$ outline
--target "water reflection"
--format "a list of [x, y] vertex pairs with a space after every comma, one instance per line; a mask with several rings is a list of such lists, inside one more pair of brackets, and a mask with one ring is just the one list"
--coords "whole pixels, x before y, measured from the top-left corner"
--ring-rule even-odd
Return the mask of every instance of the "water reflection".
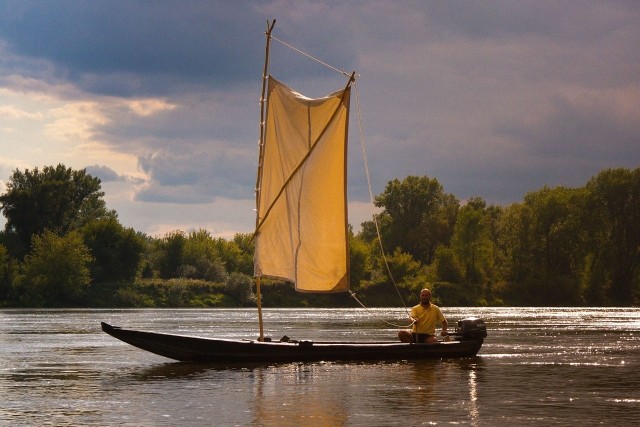
[[[207, 336], [244, 337], [252, 330], [255, 314], [252, 310], [72, 310], [0, 311], [0, 425], [208, 425], [214, 423], [221, 425], [416, 425], [420, 424], [491, 425], [582, 425], [601, 424], [636, 425], [640, 412], [640, 309], [593, 309], [447, 308], [447, 316], [452, 319], [474, 315], [485, 319], [490, 333], [477, 358], [385, 363], [338, 363], [239, 365], [219, 366], [175, 363], [116, 341], [100, 331], [98, 319], [133, 328]], [[265, 318], [269, 335], [299, 337], [315, 340], [388, 339], [396, 332], [368, 319], [367, 313], [357, 310], [303, 310], [268, 310]], [[377, 313], [391, 321], [404, 316], [402, 310], [386, 309]]]
[[257, 425], [271, 425], [275, 426], [286, 425], [344, 425], [347, 418], [347, 410], [346, 403], [348, 399], [342, 387], [336, 387], [331, 394], [318, 391], [318, 385], [328, 378], [326, 368], [321, 364], [299, 364], [288, 366], [277, 371], [261, 369], [255, 370], [253, 391], [254, 395], [253, 423]]
[[469, 374], [468, 384], [469, 390], [469, 418], [473, 426], [477, 426], [479, 419], [479, 415], [477, 399], [476, 372], [470, 369]]
[[206, 372], [212, 368], [208, 366], [200, 364], [182, 363], [176, 362], [174, 363], [166, 363], [145, 368], [139, 371], [135, 371], [131, 372], [131, 377], [137, 381], [160, 381], [176, 379], [187, 379], [196, 377]]

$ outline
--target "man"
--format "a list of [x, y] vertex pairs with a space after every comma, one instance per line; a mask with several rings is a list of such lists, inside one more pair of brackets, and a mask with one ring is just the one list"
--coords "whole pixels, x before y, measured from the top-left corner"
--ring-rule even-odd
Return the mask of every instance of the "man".
[[431, 290], [424, 288], [420, 294], [420, 303], [412, 308], [410, 314], [410, 318], [412, 322], [412, 330], [403, 330], [398, 332], [398, 336], [401, 342], [408, 343], [433, 343], [438, 341], [435, 335], [436, 323], [441, 323], [442, 327], [441, 336], [447, 336], [447, 328], [448, 324], [439, 307], [431, 303]]

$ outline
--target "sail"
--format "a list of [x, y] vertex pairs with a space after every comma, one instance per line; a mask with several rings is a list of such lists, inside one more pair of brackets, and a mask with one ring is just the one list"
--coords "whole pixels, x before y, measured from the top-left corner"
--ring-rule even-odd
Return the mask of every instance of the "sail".
[[266, 120], [258, 175], [257, 216], [257, 229], [255, 239], [254, 272], [256, 277], [263, 276], [288, 280], [295, 283], [296, 290], [303, 292], [335, 292], [348, 290], [348, 257], [346, 179], [346, 160], [350, 86], [323, 98], [311, 99], [295, 92], [269, 75]]

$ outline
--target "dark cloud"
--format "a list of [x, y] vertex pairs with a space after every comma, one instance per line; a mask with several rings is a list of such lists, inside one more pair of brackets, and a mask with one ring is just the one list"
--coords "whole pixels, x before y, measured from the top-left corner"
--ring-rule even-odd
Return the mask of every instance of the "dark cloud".
[[258, 42], [265, 23], [253, 2], [208, 2], [204, 1], [162, 2], [122, 1], [96, 2], [61, 1], [57, 2], [36, 2], [8, 1], [0, 8], [0, 35], [8, 44], [10, 50], [24, 56], [47, 60], [56, 66], [57, 77], [71, 81], [92, 92], [126, 95], [136, 95], [163, 92], [171, 92], [172, 88], [203, 85], [214, 86], [252, 79], [260, 69], [262, 48]]
[[599, 164], [614, 164], [635, 167], [640, 159], [640, 122], [633, 120], [627, 121], [608, 109], [606, 103], [599, 105], [576, 105], [563, 98], [556, 98], [553, 104], [553, 108], [548, 115], [538, 122], [526, 125], [513, 123], [505, 126], [503, 130], [511, 137], [519, 141], [533, 155], [547, 161], [576, 162], [589, 162], [596, 159]]
[[97, 165], [87, 166], [85, 169], [88, 174], [92, 176], [96, 177], [100, 179], [102, 183], [111, 182], [125, 181], [126, 177], [122, 176], [112, 169], [106, 166], [105, 165]]
[[374, 76], [364, 113], [374, 117], [365, 127], [370, 145], [368, 150], [374, 178], [374, 192], [383, 191], [385, 180], [410, 175], [427, 175], [438, 178], [448, 191], [460, 198], [481, 196], [494, 203], [506, 203], [520, 200], [526, 193], [548, 185], [582, 186], [603, 168], [619, 166], [634, 168], [640, 165], [639, 123], [640, 51], [640, 4], [624, 2], [582, 2], [579, 7], [567, 7], [570, 3], [544, 2], [428, 2], [394, 3], [389, 8], [383, 37], [371, 37], [370, 50], [363, 57], [363, 82]]
[[152, 152], [159, 149], [177, 149], [185, 144], [200, 145], [203, 151], [205, 146], [212, 147], [214, 141], [225, 141], [230, 144], [234, 142], [243, 147], [253, 149], [258, 136], [257, 123], [259, 112], [257, 100], [259, 96], [259, 83], [255, 82], [250, 88], [254, 91], [239, 90], [235, 91], [204, 91], [198, 94], [187, 94], [157, 101], [151, 100], [149, 108], [159, 110], [147, 115], [142, 115], [129, 105], [124, 105], [109, 110], [110, 120], [98, 129], [102, 138], [119, 147], [120, 150], [136, 153], [143, 152]]
[[[332, 65], [360, 72], [359, 99], [353, 98], [349, 195], [354, 200], [368, 200], [368, 190], [360, 155], [357, 106], [361, 107], [374, 194], [382, 192], [388, 180], [413, 175], [435, 176], [449, 192], [462, 199], [478, 195], [493, 203], [511, 203], [546, 185], [580, 186], [604, 168], [620, 166], [632, 168], [640, 166], [640, 91], [640, 3], [632, 1], [586, 1], [578, 3], [550, 1], [348, 1], [235, 1], [4, 2], [0, 6], [0, 71], [0, 84], [12, 85], [9, 74], [39, 79], [21, 79], [21, 88], [46, 82], [65, 83], [83, 93], [149, 98], [167, 105], [145, 115], [123, 103], [103, 109], [108, 119], [93, 130], [97, 140], [114, 150], [135, 156], [150, 180], [136, 192], [136, 200], [202, 204], [218, 198], [253, 198], [257, 152], [258, 114], [266, 19], [277, 18], [276, 36]], [[343, 77], [274, 41], [271, 66], [272, 73], [307, 96], [320, 96], [343, 85]], [[113, 179], [106, 167], [95, 166], [102, 179]]]
[[147, 186], [140, 189], [135, 196], [136, 200], [152, 202], [189, 203], [209, 203], [220, 197], [235, 199], [245, 199], [253, 197], [252, 189], [255, 185], [255, 159], [241, 152], [231, 154], [226, 151], [198, 151], [180, 150], [177, 146], [175, 151], [164, 150], [139, 159], [139, 168], [148, 175], [150, 180]]

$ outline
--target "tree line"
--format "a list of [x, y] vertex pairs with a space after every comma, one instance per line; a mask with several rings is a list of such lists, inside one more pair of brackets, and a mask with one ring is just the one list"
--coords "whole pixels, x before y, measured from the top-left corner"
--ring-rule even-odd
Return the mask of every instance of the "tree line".
[[[633, 306], [640, 302], [640, 169], [630, 170], [622, 168], [603, 170], [582, 188], [548, 187], [526, 194], [522, 202], [502, 207], [488, 204], [479, 196], [463, 202], [447, 192], [435, 178], [417, 175], [390, 181], [383, 192], [374, 198], [380, 214], [363, 224], [359, 233], [350, 233], [350, 286], [362, 302], [370, 306], [401, 305], [398, 296], [411, 303], [421, 288], [429, 285], [441, 305], [580, 306], [584, 305]], [[0, 208], [7, 222], [0, 236], [0, 307], [118, 306], [147, 307], [228, 307], [254, 304], [252, 234], [238, 233], [230, 240], [212, 237], [206, 230], [176, 231], [155, 238], [120, 225], [116, 211], [107, 209], [99, 178], [61, 165], [14, 171], [0, 197]], [[331, 295], [296, 294], [288, 284], [267, 280], [270, 289], [263, 294], [265, 306], [353, 306], [353, 302], [345, 294]]]

